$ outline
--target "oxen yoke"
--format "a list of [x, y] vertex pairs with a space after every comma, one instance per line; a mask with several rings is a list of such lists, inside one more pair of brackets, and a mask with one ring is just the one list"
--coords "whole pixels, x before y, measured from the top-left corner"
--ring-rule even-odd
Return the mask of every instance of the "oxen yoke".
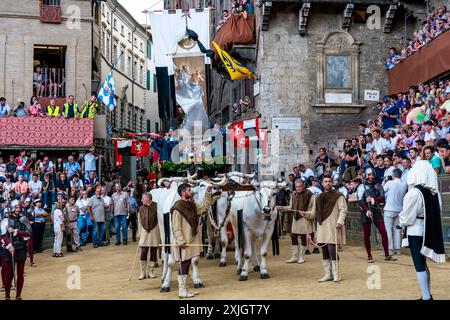
[[221, 186], [221, 190], [224, 192], [229, 192], [252, 191], [256, 191], [256, 189], [253, 185], [249, 184], [241, 184], [236, 182], [232, 180], [230, 180], [223, 186]]

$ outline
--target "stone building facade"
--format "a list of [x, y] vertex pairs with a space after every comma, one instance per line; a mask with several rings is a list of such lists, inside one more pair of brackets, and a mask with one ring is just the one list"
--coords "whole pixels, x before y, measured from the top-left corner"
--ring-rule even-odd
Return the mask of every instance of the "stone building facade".
[[[358, 124], [376, 115], [374, 108], [377, 101], [365, 101], [365, 90], [379, 91], [379, 101], [387, 94], [387, 76], [384, 64], [389, 47], [401, 48], [405, 31], [409, 38], [425, 17], [426, 2], [377, 0], [373, 1], [329, 1], [315, 0], [298, 2], [286, 0], [256, 1], [255, 10], [257, 17], [255, 30], [256, 46], [235, 46], [234, 53], [251, 58], [245, 65], [255, 69], [259, 79], [253, 83], [247, 83], [243, 80], [225, 83], [215, 74], [213, 96], [221, 101], [211, 118], [217, 118], [217, 114], [234, 116], [229, 111], [230, 105], [243, 95], [250, 96], [255, 108], [238, 116], [236, 120], [252, 117], [255, 111], [261, 115], [260, 126], [272, 130], [271, 135], [277, 130], [272, 124], [272, 118], [294, 118], [302, 123], [299, 129], [278, 129], [279, 138], [277, 151], [272, 150], [278, 164], [272, 174], [278, 176], [281, 172], [289, 173], [295, 165], [302, 163], [311, 165], [321, 146], [329, 149], [332, 156], [336, 158], [345, 140], [354, 136], [357, 132]], [[230, 1], [214, 1], [217, 22], [223, 9], [230, 9]], [[404, 23], [406, 10], [417, 12]], [[258, 88], [258, 92], [254, 92], [253, 88]]]
[[40, 6], [44, 1], [16, 0], [14, 1], [4, 1], [0, 7], [0, 68], [0, 96], [5, 96], [10, 104], [15, 104], [17, 99], [21, 99], [27, 103], [33, 94], [33, 75], [36, 65], [43, 62], [36, 58], [36, 53], [40, 50], [55, 48], [61, 49], [63, 64], [65, 71], [65, 91], [67, 95], [72, 94], [79, 100], [83, 100], [91, 91], [91, 67], [92, 63], [91, 54], [92, 25], [91, 0], [67, 0], [55, 1], [59, 8], [58, 23], [51, 23]]
[[139, 24], [123, 6], [116, 0], [96, 1], [94, 12], [96, 22], [94, 26], [93, 48], [94, 56], [98, 70], [94, 71], [93, 76], [97, 85], [101, 85], [115, 63], [114, 76], [117, 102], [117, 106], [113, 112], [107, 112], [106, 116], [102, 119], [103, 123], [98, 123], [99, 127], [108, 133], [102, 141], [106, 152], [109, 157], [109, 163], [114, 166], [114, 156], [111, 138], [120, 137], [127, 133], [152, 132], [159, 129], [160, 121], [157, 110], [157, 95], [155, 83], [154, 59], [152, 53], [151, 33], [147, 26]]

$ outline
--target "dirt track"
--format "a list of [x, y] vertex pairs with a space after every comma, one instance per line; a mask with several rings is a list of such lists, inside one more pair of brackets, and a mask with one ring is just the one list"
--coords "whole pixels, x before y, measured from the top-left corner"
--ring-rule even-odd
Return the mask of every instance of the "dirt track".
[[[284, 263], [290, 253], [288, 238], [281, 239], [281, 255], [274, 257], [270, 251], [268, 259], [268, 268], [271, 278], [263, 280], [259, 278], [259, 273], [250, 272], [248, 281], [240, 282], [236, 274], [232, 251], [227, 254], [228, 267], [218, 268], [218, 259], [210, 261], [202, 259], [200, 263], [201, 277], [205, 285], [197, 299], [417, 299], [420, 294], [411, 260], [408, 255], [399, 256], [396, 262], [384, 262], [378, 251], [374, 252], [375, 264], [367, 264], [363, 248], [346, 246], [340, 254], [341, 258], [340, 274], [343, 281], [338, 284], [331, 282], [320, 284], [316, 280], [322, 276], [321, 255], [316, 254], [306, 256], [306, 263], [301, 265]], [[161, 267], [154, 270], [158, 278], [138, 281], [138, 261], [131, 281], [127, 281], [136, 249], [136, 243], [131, 242], [128, 246], [113, 246], [93, 249], [91, 244], [85, 247], [83, 252], [68, 254], [63, 258], [51, 258], [51, 249], [35, 256], [35, 260], [38, 265], [35, 269], [26, 265], [25, 289], [22, 295], [24, 299], [83, 299], [92, 300], [115, 299], [177, 299], [177, 289], [176, 272], [172, 274], [171, 293], [159, 293]], [[444, 264], [429, 263], [431, 272], [432, 294], [435, 299], [450, 299], [450, 262]], [[66, 282], [68, 278], [67, 268], [72, 265], [80, 266], [81, 273], [81, 290], [67, 290]], [[371, 274], [367, 273], [367, 267], [380, 267], [381, 289], [367, 289], [367, 281]]]

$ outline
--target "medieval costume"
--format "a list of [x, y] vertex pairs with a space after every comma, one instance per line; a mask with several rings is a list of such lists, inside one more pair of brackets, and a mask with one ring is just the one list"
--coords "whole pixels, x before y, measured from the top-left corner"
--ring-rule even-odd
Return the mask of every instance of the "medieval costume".
[[[138, 227], [137, 236], [139, 239], [139, 245], [141, 249], [140, 261], [141, 273], [139, 279], [140, 280], [147, 278], [156, 278], [153, 271], [157, 261], [157, 257], [158, 247], [161, 242], [160, 229], [159, 231], [157, 212], [157, 203], [151, 201], [151, 205], [143, 205], [139, 208], [138, 215]], [[148, 251], [150, 250], [150, 262], [147, 264]]]
[[[27, 256], [27, 241], [31, 236], [31, 225], [26, 217], [20, 217], [20, 205], [17, 205], [14, 212], [10, 214], [9, 218], [4, 218], [1, 223], [0, 242], [1, 247], [2, 269], [2, 277], [5, 289], [5, 299], [10, 300], [10, 292], [13, 278], [16, 278], [16, 299], [21, 301], [21, 294], [24, 282], [24, 273], [25, 263]], [[15, 270], [17, 276], [13, 275], [13, 270]]]
[[[347, 203], [343, 195], [339, 192], [331, 188], [330, 190], [326, 190], [317, 197], [312, 211], [305, 211], [305, 217], [309, 220], [317, 220], [317, 230], [316, 234], [317, 238], [317, 242], [322, 248], [322, 262], [325, 274], [323, 278], [319, 279], [319, 282], [323, 282], [333, 280], [336, 282], [340, 281], [338, 276], [336, 258], [337, 260], [336, 246], [346, 242], [344, 224], [345, 226], [345, 220], [348, 210]], [[343, 227], [341, 229], [337, 229], [338, 224]]]
[[375, 179], [375, 175], [372, 169], [367, 169], [365, 173], [367, 180], [364, 186], [365, 192], [364, 190], [363, 196], [358, 203], [361, 211], [361, 222], [363, 227], [364, 237], [364, 241], [369, 263], [373, 263], [374, 262], [371, 251], [370, 236], [372, 221], [380, 233], [382, 239], [382, 243], [385, 254], [385, 261], [393, 261], [397, 260], [389, 254], [388, 242], [388, 238], [384, 222], [383, 213], [381, 207], [385, 203], [384, 189]]
[[197, 293], [189, 290], [188, 291], [187, 280], [188, 273], [192, 258], [200, 255], [201, 251], [201, 246], [189, 246], [190, 244], [201, 245], [201, 236], [199, 220], [200, 216], [205, 212], [206, 212], [213, 202], [212, 194], [207, 191], [203, 204], [197, 204], [192, 200], [186, 201], [181, 199], [176, 202], [170, 211], [171, 215], [174, 236], [177, 245], [186, 245], [182, 248], [178, 248], [175, 251], [175, 259], [180, 262], [180, 266], [178, 278], [179, 288], [179, 297], [192, 297]]
[[[300, 215], [299, 211], [312, 211], [315, 203], [315, 197], [311, 191], [305, 188], [302, 192], [295, 191], [293, 192], [289, 206], [282, 208], [286, 211], [293, 211], [293, 217], [291, 229], [291, 251], [292, 255], [290, 259], [285, 262], [288, 263], [298, 263], [300, 264], [305, 262], [304, 257], [307, 246], [307, 238], [308, 234], [314, 234], [315, 230], [315, 226], [313, 221], [310, 221]], [[301, 239], [301, 244], [298, 243], [298, 235]]]
[[441, 219], [440, 203], [438, 193], [438, 186], [437, 175], [429, 162], [424, 160], [416, 162], [410, 170], [407, 179], [407, 183], [409, 187], [409, 192], [404, 196], [403, 209], [399, 215], [400, 227], [406, 228], [404, 234], [405, 238], [402, 244], [405, 248], [409, 246], [417, 275], [418, 282], [422, 292], [422, 296], [420, 300], [432, 300], [432, 296], [430, 290], [430, 272], [426, 263], [426, 258], [430, 258], [437, 263], [445, 263], [445, 255]]

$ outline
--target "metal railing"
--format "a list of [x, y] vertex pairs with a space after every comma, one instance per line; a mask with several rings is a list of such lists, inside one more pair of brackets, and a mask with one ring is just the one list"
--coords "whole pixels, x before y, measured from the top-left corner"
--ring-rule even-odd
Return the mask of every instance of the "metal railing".
[[58, 0], [43, 0], [41, 1], [42, 5], [49, 6], [58, 6], [62, 5], [59, 3], [62, 1]]
[[34, 96], [39, 97], [66, 97], [65, 78], [65, 68], [41, 68], [37, 67], [33, 75], [33, 88]]

